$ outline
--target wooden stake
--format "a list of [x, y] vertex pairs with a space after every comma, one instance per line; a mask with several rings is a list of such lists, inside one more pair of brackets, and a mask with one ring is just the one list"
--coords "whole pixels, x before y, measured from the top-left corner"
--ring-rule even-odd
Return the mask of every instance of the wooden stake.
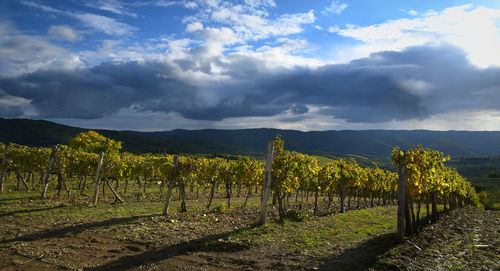
[[[0, 192], [3, 192], [4, 188], [4, 178], [6, 171], [7, 173], [7, 168], [5, 168], [5, 169], [1, 171], [0, 178]], [[7, 154], [9, 145], [6, 145], [4, 151], [2, 162], [0, 168], [0, 170], [6, 166], [7, 158]]]
[[405, 234], [409, 236], [413, 236], [413, 230], [411, 217], [410, 210], [410, 200], [408, 188], [408, 186], [406, 183], [405, 205]]
[[182, 181], [179, 185], [179, 198], [181, 202], [181, 203], [179, 211], [182, 212], [187, 212], [186, 202], [185, 189], [185, 185]]
[[[400, 240], [402, 240], [405, 234], [405, 212], [406, 198], [405, 200], [406, 192], [406, 184], [405, 169], [403, 165], [398, 166], [398, 173], [399, 177], [398, 184], [398, 205], [397, 222], [398, 236]], [[400, 159], [403, 160], [404, 156]]]
[[56, 154], [58, 147], [56, 144], [54, 147], [53, 145], [51, 156], [47, 170], [47, 173], [45, 178], [44, 185], [41, 197], [43, 199], [45, 198], [48, 186], [49, 180], [54, 162]]
[[116, 199], [117, 200], [122, 203], [124, 203], [124, 201], [117, 193], [114, 188], [113, 188], [109, 182], [109, 181], [105, 175], [103, 173], [104, 180], [105, 178], [106, 183], [112, 192]]
[[168, 215], [168, 211], [172, 194], [173, 186], [170, 184], [169, 183], [166, 197], [165, 204], [164, 206], [163, 215], [167, 216]]
[[99, 182], [100, 174], [102, 166], [103, 160], [104, 152], [101, 152], [98, 162], [98, 165], [95, 180], [94, 195], [93, 200], [93, 204], [96, 205], [98, 200], [99, 188]]
[[[168, 215], [168, 211], [172, 194], [173, 188], [173, 184], [172, 184], [174, 180], [167, 180], [167, 185], [168, 189], [167, 191], [165, 203], [163, 213], [164, 216]], [[178, 168], [178, 157], [176, 154], [174, 157], [174, 160], [175, 174], [172, 175], [174, 176], [172, 177], [177, 178]]]
[[86, 184], [87, 177], [85, 174], [83, 177], [83, 183], [81, 187], [81, 190], [80, 195], [83, 195], [84, 193], [85, 188]]
[[30, 191], [30, 187], [29, 186], [22, 175], [20, 173], [17, 169], [15, 170], [18, 180], [20, 180], [22, 182], [25, 187], [27, 191]]
[[62, 172], [61, 165], [59, 159], [58, 160], [56, 155], [54, 159], [56, 159], [55, 160], [57, 168], [58, 177], [60, 181], [62, 186], [64, 186], [65, 191], [66, 191], [69, 197], [70, 193], [70, 192], [67, 186], [64, 176]]
[[269, 197], [270, 189], [272, 180], [271, 173], [272, 169], [273, 153], [273, 142], [271, 141], [267, 143], [266, 169], [264, 170], [266, 171], [264, 185], [261, 207], [260, 218], [258, 223], [260, 224], [264, 224], [265, 223], [267, 208], [267, 204]]
[[246, 197], [244, 202], [243, 207], [246, 207], [247, 203], [248, 200], [251, 195], [252, 188], [250, 184], [247, 186], [248, 189]]

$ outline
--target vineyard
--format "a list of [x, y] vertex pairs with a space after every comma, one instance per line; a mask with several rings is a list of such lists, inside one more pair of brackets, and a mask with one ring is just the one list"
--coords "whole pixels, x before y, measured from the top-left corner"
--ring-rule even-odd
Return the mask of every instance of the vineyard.
[[[139, 216], [152, 212], [151, 221], [178, 223], [185, 218], [189, 225], [197, 225], [215, 214], [223, 214], [220, 220], [241, 225], [232, 231], [225, 225], [215, 228], [205, 225], [197, 237], [187, 237], [203, 240], [211, 232], [220, 232], [211, 237], [222, 243], [223, 249], [232, 249], [233, 243], [226, 239], [232, 234], [237, 234], [236, 240], [247, 240], [233, 249], [243, 250], [251, 240], [242, 237], [240, 230], [251, 231], [268, 227], [265, 221], [285, 225], [302, 221], [317, 221], [331, 217], [344, 217], [342, 213], [363, 214], [369, 217], [362, 209], [371, 210], [382, 218], [395, 223], [392, 227], [384, 226], [385, 231], [397, 225], [400, 240], [419, 232], [426, 225], [437, 220], [440, 212], [468, 206], [479, 206], [479, 201], [473, 187], [453, 169], [446, 167], [445, 163], [449, 158], [437, 151], [426, 149], [420, 146], [405, 151], [395, 148], [392, 157], [394, 165], [398, 167], [398, 174], [376, 166], [364, 168], [358, 165], [355, 160], [336, 160], [321, 164], [314, 156], [286, 150], [283, 140], [279, 136], [268, 145], [267, 157], [261, 160], [243, 156], [224, 158], [210, 158], [198, 156], [159, 154], [134, 154], [121, 151], [121, 142], [111, 140], [91, 131], [79, 134], [70, 140], [68, 145], [58, 145], [51, 148], [31, 147], [14, 144], [0, 145], [0, 150], [3, 155], [0, 166], [0, 186], [6, 201], [15, 200], [17, 192], [33, 201], [50, 206], [47, 210], [61, 206], [72, 209], [72, 204], [86, 209], [72, 215], [78, 221], [97, 218], [91, 210], [122, 210], [129, 208], [147, 208], [137, 213], [129, 209], [125, 212]], [[39, 240], [37, 236], [7, 238], [4, 233], [2, 244]], [[168, 237], [155, 232], [155, 243]], [[125, 225], [119, 232], [135, 231]], [[117, 266], [112, 265], [102, 265], [102, 270]], [[124, 239], [140, 242], [130, 236]], [[391, 236], [389, 243], [398, 238]], [[30, 256], [39, 259], [47, 256]], [[397, 206], [398, 217], [393, 211]], [[222, 230], [232, 232], [225, 235]], [[19, 212], [13, 209], [12, 214]]]
[[[125, 194], [131, 182], [136, 184], [139, 198], [141, 189], [145, 194], [147, 186], [158, 185], [160, 198], [166, 188], [167, 192], [163, 213], [168, 215], [168, 208], [173, 188], [178, 188], [182, 207], [180, 211], [187, 211], [185, 189], [211, 191], [207, 204], [209, 210], [216, 187], [222, 186], [226, 188], [227, 208], [231, 208], [231, 197], [235, 188], [240, 192], [242, 187], [246, 188], [248, 197], [254, 188], [259, 189], [263, 184], [265, 168], [264, 162], [246, 157], [240, 157], [235, 160], [216, 158], [212, 159], [173, 155], [136, 155], [129, 153], [120, 153], [121, 143], [103, 137], [93, 131], [86, 133], [82, 133], [71, 139], [69, 146], [61, 145], [51, 148], [32, 148], [15, 144], [1, 145], [0, 150], [4, 153], [1, 164], [0, 188], [3, 192], [4, 176], [15, 174], [18, 184], [22, 183], [26, 190], [36, 190], [35, 180], [39, 179], [38, 186], [43, 186], [41, 198], [45, 197], [51, 176], [57, 176], [58, 196], [63, 188], [70, 194], [66, 179], [78, 179], [78, 188], [82, 193], [86, 188], [87, 180], [94, 178], [94, 205], [98, 202], [100, 179], [112, 192], [118, 201], [124, 202], [116, 191], [121, 185]], [[294, 193], [297, 200], [299, 193], [313, 193], [315, 204], [314, 213], [316, 215], [318, 196], [328, 197], [328, 207], [332, 202], [335, 195], [340, 199], [340, 213], [344, 212], [344, 206], [347, 197], [347, 208], [351, 207], [351, 198], [356, 198], [358, 207], [362, 197], [366, 206], [368, 197], [373, 208], [375, 198], [385, 204], [397, 198], [397, 174], [378, 168], [360, 168], [353, 159], [349, 161], [339, 160], [322, 165], [313, 156], [284, 150], [284, 143], [278, 136], [273, 143], [272, 175], [271, 188], [278, 202], [280, 218], [284, 219], [285, 213], [284, 199], [289, 199]], [[419, 220], [421, 203], [425, 201], [429, 215], [429, 203], [432, 203], [433, 219], [436, 215], [438, 199], [451, 208], [478, 204], [478, 199], [471, 185], [453, 169], [445, 167], [443, 163], [448, 159], [437, 151], [425, 150], [420, 146], [416, 149], [410, 149], [406, 153], [395, 147], [393, 154], [393, 161], [395, 165], [404, 170], [409, 198], [408, 202], [412, 216], [412, 224]], [[413, 205], [417, 203], [416, 218]]]

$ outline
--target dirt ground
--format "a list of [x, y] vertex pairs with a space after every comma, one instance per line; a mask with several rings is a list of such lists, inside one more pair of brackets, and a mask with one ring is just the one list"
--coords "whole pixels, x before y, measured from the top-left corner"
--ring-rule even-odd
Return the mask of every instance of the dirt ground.
[[[394, 226], [382, 226], [371, 232], [372, 225], [357, 224], [349, 228], [351, 217], [358, 219], [355, 215], [346, 216], [336, 215], [344, 224], [330, 224], [329, 234], [338, 229], [338, 239], [324, 239], [320, 236], [302, 236], [299, 242], [313, 240], [303, 249], [290, 241], [295, 235], [308, 234], [320, 230], [322, 224], [332, 220], [331, 215], [281, 226], [273, 222], [276, 217], [276, 209], [271, 209], [270, 226], [257, 226], [253, 224], [257, 220], [258, 206], [220, 211], [193, 210], [186, 213], [174, 212], [167, 217], [152, 213], [115, 217], [71, 217], [60, 215], [73, 209], [66, 204], [55, 204], [45, 207], [36, 202], [25, 206], [22, 199], [16, 202], [21, 207], [6, 211], [0, 210], [0, 270], [365, 270], [369, 269], [378, 270], [430, 270], [434, 268], [445, 270], [458, 266], [465, 270], [498, 270], [500, 220], [499, 213], [471, 209], [459, 210], [443, 215], [439, 222], [424, 229], [420, 235], [401, 244], [396, 241]], [[394, 212], [394, 207], [380, 207], [375, 209], [391, 217]], [[456, 250], [439, 251], [442, 242], [453, 243]], [[368, 228], [369, 232], [358, 232], [358, 226]], [[351, 215], [362, 211], [352, 210]], [[383, 221], [373, 222], [382, 225]], [[364, 224], [372, 223], [360, 220]], [[461, 257], [459, 261], [453, 257]]]
[[408, 239], [402, 244], [388, 252], [385, 258], [379, 261], [377, 269], [404, 270], [500, 270], [500, 212], [466, 208], [454, 210], [442, 215], [437, 223], [427, 226], [416, 237]]

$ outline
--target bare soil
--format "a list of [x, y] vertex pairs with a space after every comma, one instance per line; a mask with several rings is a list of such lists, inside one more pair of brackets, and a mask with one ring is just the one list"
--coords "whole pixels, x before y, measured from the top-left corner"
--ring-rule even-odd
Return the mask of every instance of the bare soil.
[[[426, 227], [418, 237], [408, 239], [402, 244], [397, 243], [395, 235], [395, 225], [381, 227], [383, 221], [378, 221], [379, 227], [353, 215], [348, 216], [338, 215], [338, 222], [333, 222], [332, 215], [327, 216], [326, 203], [320, 201], [320, 216], [299, 222], [280, 224], [276, 222], [277, 211], [271, 207], [269, 226], [256, 226], [258, 206], [217, 211], [206, 211], [201, 208], [184, 213], [173, 212], [167, 218], [152, 212], [134, 215], [73, 217], [67, 214], [75, 211], [70, 200], [61, 203], [23, 199], [1, 199], [0, 205], [6, 208], [6, 201], [16, 205], [0, 211], [0, 270], [366, 270], [370, 269], [379, 270], [446, 270], [458, 267], [467, 270], [499, 270], [499, 249], [500, 217], [498, 212], [469, 209], [456, 210], [442, 216], [438, 223]], [[310, 239], [312, 243], [303, 247], [289, 240], [300, 234], [317, 234], [318, 236], [302, 236], [299, 243]], [[390, 206], [373, 208], [387, 216], [395, 216], [395, 207]], [[331, 234], [332, 238], [324, 238], [317, 232], [327, 220], [330, 228], [324, 234]], [[358, 221], [351, 228], [349, 218]], [[311, 204], [302, 206], [306, 210], [312, 209]], [[355, 214], [360, 211], [352, 210], [348, 213]], [[158, 211], [163, 203], [158, 202]]]
[[440, 216], [437, 222], [426, 227], [417, 236], [408, 239], [402, 244], [388, 252], [375, 268], [379, 270], [500, 270], [500, 212], [469, 208], [453, 210]]

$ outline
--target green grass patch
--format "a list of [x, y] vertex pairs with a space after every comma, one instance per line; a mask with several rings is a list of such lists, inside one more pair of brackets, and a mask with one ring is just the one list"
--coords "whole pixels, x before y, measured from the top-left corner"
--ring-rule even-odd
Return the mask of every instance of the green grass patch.
[[331, 162], [335, 161], [334, 159], [323, 156], [317, 155], [313, 155], [313, 157], [315, 157], [318, 161], [320, 165], [324, 165]]
[[310, 254], [320, 254], [314, 256], [326, 256], [329, 248], [336, 246], [347, 247], [372, 237], [396, 231], [396, 207], [376, 207], [371, 209], [357, 210], [331, 216], [319, 217], [313, 217], [306, 221], [299, 222], [286, 220], [282, 223], [276, 222], [269, 222], [264, 225], [237, 233], [230, 236], [232, 240], [258, 245], [262, 245], [272, 243], [283, 247], [287, 247], [290, 252], [296, 253], [301, 251]]

